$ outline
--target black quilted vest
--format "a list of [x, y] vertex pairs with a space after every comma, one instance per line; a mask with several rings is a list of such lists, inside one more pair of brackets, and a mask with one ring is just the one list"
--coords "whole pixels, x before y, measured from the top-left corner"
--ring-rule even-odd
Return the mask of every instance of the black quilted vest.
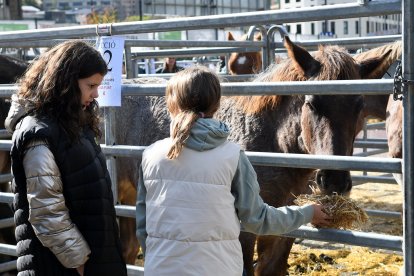
[[99, 145], [95, 142], [93, 132], [87, 129], [83, 131], [79, 142], [72, 144], [65, 132], [55, 121], [47, 119], [39, 119], [29, 116], [20, 121], [14, 134], [11, 152], [12, 160], [12, 169], [14, 177], [12, 184], [12, 189], [15, 194], [14, 203], [16, 229], [15, 233], [17, 242], [17, 254], [18, 258], [17, 265], [19, 276], [33, 275], [44, 276], [78, 275], [75, 269], [68, 269], [62, 266], [51, 251], [42, 245], [35, 235], [33, 229], [28, 221], [28, 206], [25, 173], [22, 164], [23, 152], [27, 143], [33, 139], [42, 139], [47, 141], [54, 156], [62, 177], [64, 197], [71, 219], [77, 226], [91, 248], [91, 253], [85, 267], [85, 276], [99, 276], [106, 275], [110, 276], [127, 275], [125, 262], [122, 257], [121, 246], [113, 201], [113, 195], [111, 189], [111, 183], [107, 169], [105, 158]]

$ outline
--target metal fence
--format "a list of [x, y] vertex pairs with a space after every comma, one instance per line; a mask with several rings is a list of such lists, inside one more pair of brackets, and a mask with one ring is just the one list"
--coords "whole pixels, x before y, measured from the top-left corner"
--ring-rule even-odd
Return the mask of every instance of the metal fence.
[[[307, 227], [291, 232], [286, 236], [338, 242], [357, 245], [403, 251], [405, 260], [405, 275], [413, 275], [413, 215], [412, 193], [414, 171], [412, 167], [412, 140], [414, 136], [412, 117], [413, 108], [412, 85], [408, 85], [408, 91], [404, 105], [404, 160], [387, 158], [328, 156], [248, 152], [247, 154], [251, 162], [256, 165], [304, 168], [313, 168], [400, 173], [404, 170], [404, 233], [403, 237], [353, 231], [323, 230]], [[359, 0], [359, 3], [297, 9], [286, 11], [271, 11], [212, 16], [110, 24], [111, 35], [209, 28], [228, 26], [240, 26], [271, 23], [278, 24], [326, 19], [334, 19], [381, 15], [400, 13], [404, 4], [404, 33], [403, 37], [404, 47], [404, 78], [411, 81], [414, 70], [412, 60], [412, 25], [413, 4], [409, 1], [381, 1], [367, 2]], [[365, 94], [369, 95], [388, 94], [393, 90], [393, 80], [355, 80], [353, 81], [344, 81], [272, 83], [222, 83], [223, 95], [253, 95], [276, 94], [288, 95], [319, 94], [326, 94], [333, 90], [337, 94]], [[23, 40], [31, 42], [42, 40], [88, 37], [96, 35], [97, 28], [93, 25], [76, 27], [47, 29], [43, 30], [0, 33], [0, 45], [16, 45]], [[102, 150], [109, 156], [134, 156], [141, 155], [145, 147], [137, 146], [113, 146], [113, 131], [108, 131], [105, 136], [106, 140]], [[134, 85], [122, 85], [122, 95], [164, 95], [165, 85]], [[135, 208], [131, 206], [117, 206], [116, 210], [118, 215], [135, 218]], [[15, 246], [0, 244], [0, 254], [15, 255]], [[0, 86], [0, 97], [8, 97], [17, 88], [10, 86]], [[105, 107], [105, 119], [109, 130], [112, 130], [111, 122], [113, 110]], [[250, 47], [254, 42], [226, 42], [225, 46]], [[128, 266], [128, 275], [143, 275], [143, 268]], [[0, 140], [0, 150], [10, 150], [10, 140]], [[0, 202], [10, 202], [11, 194], [0, 193]], [[112, 179], [117, 179], [112, 160], [109, 164]], [[265, 48], [271, 44], [269, 40], [253, 46]], [[10, 221], [0, 221], [0, 225], [10, 223]], [[11, 267], [9, 263], [3, 267]], [[358, 43], [354, 41], [346, 43]]]

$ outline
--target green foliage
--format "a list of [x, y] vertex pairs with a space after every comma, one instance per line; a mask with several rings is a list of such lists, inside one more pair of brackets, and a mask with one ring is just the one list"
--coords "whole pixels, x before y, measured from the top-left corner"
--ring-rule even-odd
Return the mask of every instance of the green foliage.
[[104, 10], [104, 12], [100, 14], [95, 11], [94, 11], [90, 14], [88, 14], [87, 19], [87, 24], [96, 24], [113, 23], [117, 22], [117, 14], [115, 10], [111, 8], [109, 8]]

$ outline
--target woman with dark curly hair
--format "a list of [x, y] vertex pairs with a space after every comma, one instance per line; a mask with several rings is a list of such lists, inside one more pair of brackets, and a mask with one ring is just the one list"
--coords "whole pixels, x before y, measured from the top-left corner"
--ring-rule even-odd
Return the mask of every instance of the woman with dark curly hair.
[[20, 81], [20, 89], [12, 97], [12, 105], [5, 125], [13, 134], [11, 154], [13, 178], [12, 189], [15, 194], [14, 203], [18, 260], [17, 267], [20, 275], [127, 275], [125, 263], [122, 258], [121, 247], [111, 188], [111, 182], [106, 166], [105, 157], [95, 139], [100, 136], [97, 98], [98, 88], [107, 72], [107, 65], [98, 51], [86, 43], [78, 40], [71, 40], [55, 46], [40, 56], [29, 68]]

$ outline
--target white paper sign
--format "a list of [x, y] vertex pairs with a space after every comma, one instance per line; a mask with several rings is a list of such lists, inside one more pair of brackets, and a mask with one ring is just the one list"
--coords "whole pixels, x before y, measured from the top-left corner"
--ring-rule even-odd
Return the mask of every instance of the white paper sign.
[[101, 85], [98, 90], [99, 94], [98, 101], [100, 107], [109, 106], [121, 106], [121, 95], [122, 73], [122, 65], [124, 45], [124, 37], [118, 36], [113, 37], [111, 36], [101, 36], [97, 38], [96, 47], [103, 57], [107, 63], [108, 67], [108, 73], [104, 78]]

